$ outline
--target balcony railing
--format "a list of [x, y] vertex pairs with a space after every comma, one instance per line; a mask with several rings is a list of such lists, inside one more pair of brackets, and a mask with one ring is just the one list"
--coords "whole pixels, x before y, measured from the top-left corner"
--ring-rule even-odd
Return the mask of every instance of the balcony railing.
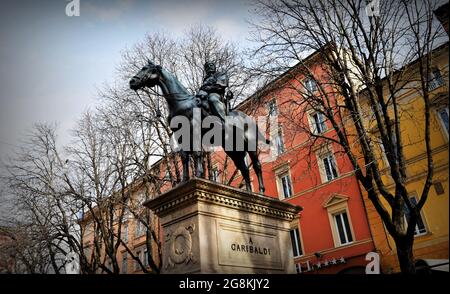
[[431, 91], [436, 89], [444, 85], [444, 81], [442, 77], [440, 76], [436, 76], [428, 82], [428, 91]]

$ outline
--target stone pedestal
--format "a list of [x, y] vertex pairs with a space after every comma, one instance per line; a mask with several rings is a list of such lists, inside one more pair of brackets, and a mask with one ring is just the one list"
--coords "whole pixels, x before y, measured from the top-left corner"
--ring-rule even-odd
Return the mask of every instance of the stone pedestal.
[[180, 274], [191, 273], [295, 273], [292, 248], [289, 232], [292, 223], [296, 222], [300, 207], [268, 197], [263, 196], [202, 179], [193, 179], [143, 204], [160, 217], [163, 230], [162, 250], [163, 262], [162, 273]]

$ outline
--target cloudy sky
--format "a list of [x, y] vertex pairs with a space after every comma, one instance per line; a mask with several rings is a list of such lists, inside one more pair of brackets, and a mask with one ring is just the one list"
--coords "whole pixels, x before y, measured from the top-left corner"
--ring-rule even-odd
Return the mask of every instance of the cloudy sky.
[[0, 6], [0, 159], [4, 160], [18, 144], [18, 140], [31, 128], [34, 122], [58, 122], [60, 126], [60, 137], [66, 141], [68, 131], [83, 111], [95, 107], [97, 90], [104, 83], [112, 80], [119, 62], [121, 50], [131, 46], [142, 39], [147, 32], [159, 31], [163, 30], [177, 36], [191, 25], [202, 23], [214, 26], [224, 38], [244, 45], [249, 30], [247, 21], [250, 17], [251, 6], [249, 0], [187, 0], [183, 1], [167, 0], [163, 1], [141, 0], [80, 0], [80, 16], [68, 17], [65, 12], [69, 0], [2, 0]]

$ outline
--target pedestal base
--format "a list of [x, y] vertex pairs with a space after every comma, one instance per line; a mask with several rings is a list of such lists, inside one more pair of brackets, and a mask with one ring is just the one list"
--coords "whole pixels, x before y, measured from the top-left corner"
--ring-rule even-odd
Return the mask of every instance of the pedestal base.
[[281, 201], [202, 179], [193, 179], [143, 204], [153, 211], [160, 217], [164, 235], [162, 246], [163, 264], [161, 273], [172, 273], [176, 274], [193, 273], [295, 273], [292, 248], [289, 232], [291, 225], [296, 219], [301, 208]]

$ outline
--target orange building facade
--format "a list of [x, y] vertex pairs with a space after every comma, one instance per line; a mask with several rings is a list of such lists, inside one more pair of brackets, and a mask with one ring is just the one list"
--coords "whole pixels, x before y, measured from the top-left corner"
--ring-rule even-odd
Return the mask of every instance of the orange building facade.
[[[160, 264], [160, 254], [158, 246], [158, 242], [162, 237], [158, 218], [149, 210], [142, 206], [143, 202], [149, 199], [150, 195], [156, 194], [150, 185], [144, 185], [141, 180], [138, 184], [132, 185], [127, 190], [130, 196], [127, 202], [128, 209], [121, 204], [117, 204], [114, 210], [114, 218], [112, 221], [112, 226], [115, 235], [114, 242], [118, 242], [119, 230], [119, 222], [121, 223], [120, 228], [120, 237], [121, 241], [116, 251], [115, 257], [121, 274], [144, 274], [143, 267], [150, 273], [154, 272], [149, 264], [149, 254], [151, 259], [158, 267]], [[91, 213], [85, 213], [80, 223], [83, 228], [82, 241], [84, 249], [84, 255], [91, 263], [93, 258], [98, 258], [99, 262], [104, 265], [110, 270], [113, 270], [112, 262], [106, 253], [100, 230], [97, 227], [98, 222], [93, 220]], [[105, 219], [105, 211], [99, 214], [97, 205], [93, 210], [103, 222], [109, 223], [111, 221], [106, 217]], [[95, 243], [101, 247], [99, 256], [94, 257]], [[108, 273], [98, 266], [96, 273]], [[158, 239], [157, 243], [151, 234], [151, 230], [155, 233]]]

